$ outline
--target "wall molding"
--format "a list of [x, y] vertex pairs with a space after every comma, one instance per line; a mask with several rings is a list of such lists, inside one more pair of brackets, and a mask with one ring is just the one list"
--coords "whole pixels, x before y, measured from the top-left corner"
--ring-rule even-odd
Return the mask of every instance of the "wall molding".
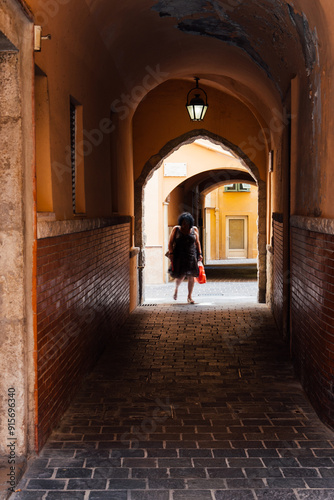
[[97, 229], [105, 227], [127, 223], [131, 223], [131, 216], [115, 216], [111, 217], [87, 219], [55, 221], [51, 220], [37, 220], [37, 239], [53, 237], [85, 231]]
[[325, 234], [334, 235], [334, 219], [319, 218], [303, 216], [295, 215], [290, 216], [290, 226], [297, 228], [311, 231]]

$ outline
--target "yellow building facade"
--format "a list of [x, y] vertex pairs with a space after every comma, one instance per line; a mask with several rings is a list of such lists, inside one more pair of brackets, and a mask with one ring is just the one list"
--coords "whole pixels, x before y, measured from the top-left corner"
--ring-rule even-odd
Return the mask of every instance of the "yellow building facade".
[[218, 261], [231, 259], [257, 259], [257, 188], [246, 183], [234, 183], [225, 185], [213, 190], [205, 196], [205, 216], [204, 218], [205, 244], [204, 248], [206, 264], [212, 261]]

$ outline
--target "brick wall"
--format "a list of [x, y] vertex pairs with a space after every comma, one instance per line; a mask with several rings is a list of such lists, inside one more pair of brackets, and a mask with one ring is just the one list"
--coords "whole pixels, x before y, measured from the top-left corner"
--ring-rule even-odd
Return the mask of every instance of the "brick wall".
[[38, 442], [40, 448], [66, 408], [79, 384], [83, 375], [91, 369], [115, 330], [123, 323], [129, 312], [129, 257], [130, 225], [126, 223], [38, 240], [37, 257], [37, 296], [38, 386]]
[[291, 312], [292, 338], [292, 349], [295, 366], [304, 388], [314, 406], [324, 421], [334, 427], [334, 280], [334, 235], [326, 234], [303, 229], [296, 227], [292, 227], [291, 232], [292, 251], [291, 272], [292, 293]]
[[284, 293], [283, 286], [284, 282], [283, 277], [283, 215], [275, 212], [273, 215], [273, 249], [274, 253], [273, 264], [273, 313], [277, 324], [280, 331], [283, 332], [283, 315]]

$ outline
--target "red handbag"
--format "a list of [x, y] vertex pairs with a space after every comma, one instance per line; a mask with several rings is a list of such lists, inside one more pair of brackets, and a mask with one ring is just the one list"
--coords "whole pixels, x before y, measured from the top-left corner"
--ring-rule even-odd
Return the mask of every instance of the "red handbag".
[[199, 275], [197, 279], [197, 280], [199, 284], [203, 284], [206, 283], [206, 276], [204, 266], [202, 262], [200, 262], [198, 263], [199, 271]]

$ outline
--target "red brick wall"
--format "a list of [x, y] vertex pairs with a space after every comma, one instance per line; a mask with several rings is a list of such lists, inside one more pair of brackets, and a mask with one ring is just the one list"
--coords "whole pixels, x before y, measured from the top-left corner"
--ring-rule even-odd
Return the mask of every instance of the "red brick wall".
[[283, 286], [284, 282], [283, 277], [283, 218], [282, 214], [274, 213], [273, 216], [273, 248], [274, 252], [273, 269], [273, 291], [274, 289], [273, 298], [273, 313], [277, 324], [280, 331], [283, 332], [283, 315], [284, 293]]
[[108, 340], [127, 317], [129, 310], [129, 255], [130, 227], [128, 223], [38, 240], [37, 257], [37, 301], [38, 377], [38, 440], [40, 448], [65, 410], [80, 382], [83, 375], [90, 370], [105, 347]]
[[292, 254], [291, 259], [291, 284], [292, 288], [291, 315], [292, 351], [297, 373], [311, 401], [324, 421], [334, 427], [334, 280], [334, 236], [303, 229], [292, 227], [291, 232]]

